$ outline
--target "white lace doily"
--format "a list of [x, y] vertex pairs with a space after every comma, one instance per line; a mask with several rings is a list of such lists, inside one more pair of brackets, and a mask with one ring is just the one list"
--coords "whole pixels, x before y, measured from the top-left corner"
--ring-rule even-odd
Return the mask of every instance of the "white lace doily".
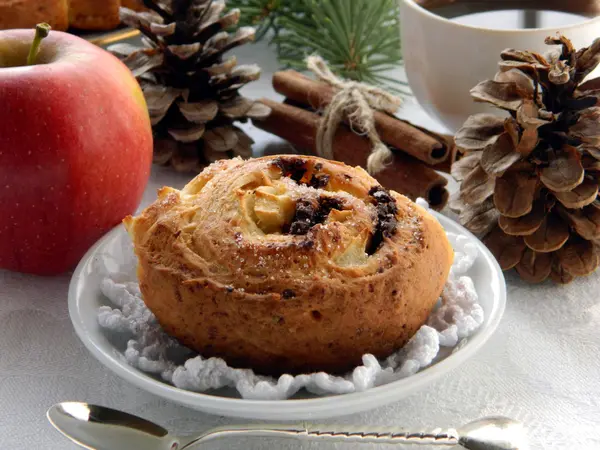
[[[362, 364], [343, 376], [335, 376], [323, 372], [293, 376], [286, 373], [278, 378], [257, 375], [252, 370], [232, 368], [221, 358], [205, 358], [184, 347], [163, 331], [152, 312], [145, 306], [134, 274], [135, 260], [130, 248], [125, 250], [117, 270], [108, 269], [100, 289], [115, 307], [103, 306], [98, 309], [98, 323], [109, 333], [124, 334], [129, 339], [123, 356], [129, 364], [144, 372], [159, 376], [165, 381], [179, 388], [199, 392], [226, 387], [235, 388], [243, 398], [267, 400], [287, 399], [303, 388], [316, 395], [342, 394], [360, 391], [412, 375], [432, 363], [444, 348], [446, 354], [461, 345], [462, 341], [474, 333], [484, 321], [484, 314], [472, 281], [467, 274], [476, 259], [478, 250], [475, 244], [467, 237], [448, 233], [448, 237], [455, 251], [455, 258], [439, 304], [427, 321], [403, 348], [382, 361], [369, 354], [363, 355]], [[113, 263], [105, 266], [114, 268], [114, 255], [110, 255]]]

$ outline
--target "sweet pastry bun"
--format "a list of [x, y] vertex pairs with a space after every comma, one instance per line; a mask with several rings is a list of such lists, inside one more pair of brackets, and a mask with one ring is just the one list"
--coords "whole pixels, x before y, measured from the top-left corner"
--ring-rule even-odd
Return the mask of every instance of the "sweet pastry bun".
[[0, 29], [25, 28], [33, 28], [37, 23], [48, 22], [54, 30], [66, 31], [69, 26], [80, 29], [89, 30], [112, 30], [120, 25], [119, 8], [121, 6], [140, 11], [144, 10], [143, 0], [0, 0]]
[[0, 0], [0, 29], [27, 28], [35, 27], [36, 23], [46, 22], [50, 24], [53, 29], [63, 31], [67, 29], [69, 24], [68, 15], [68, 0]]
[[385, 357], [404, 345], [425, 322], [441, 294], [454, 256], [443, 229], [433, 216], [407, 198], [382, 187], [362, 169], [310, 156], [282, 155], [248, 160], [236, 159], [219, 161], [208, 167], [181, 190], [162, 188], [157, 201], [137, 216], [124, 219], [138, 258], [138, 276], [144, 300], [167, 332], [205, 357], [218, 356], [234, 367], [248, 367], [265, 374], [298, 373], [318, 371], [341, 373], [359, 364], [364, 353]]
[[145, 9], [144, 5], [143, 4], [143, 0], [121, 0], [121, 6], [124, 7], [137, 11], [141, 11]]
[[91, 30], [108, 30], [116, 28], [120, 24], [119, 9], [121, 5], [121, 0], [69, 0], [69, 20], [70, 26], [80, 29]]

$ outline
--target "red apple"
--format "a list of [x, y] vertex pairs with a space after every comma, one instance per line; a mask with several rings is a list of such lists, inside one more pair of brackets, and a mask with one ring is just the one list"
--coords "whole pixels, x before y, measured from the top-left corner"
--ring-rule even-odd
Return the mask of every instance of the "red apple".
[[0, 30], [0, 268], [37, 274], [57, 274], [72, 268], [90, 246], [108, 230], [137, 208], [149, 177], [152, 155], [152, 132], [143, 95], [139, 86], [127, 67], [109, 53], [78, 37], [53, 30], [42, 42], [34, 65], [25, 65], [35, 32], [31, 30]]

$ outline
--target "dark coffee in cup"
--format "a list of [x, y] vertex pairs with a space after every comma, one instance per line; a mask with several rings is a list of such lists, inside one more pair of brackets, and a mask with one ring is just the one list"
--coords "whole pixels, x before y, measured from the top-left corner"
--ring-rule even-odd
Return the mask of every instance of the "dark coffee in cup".
[[418, 4], [432, 13], [464, 25], [477, 26], [495, 29], [527, 29], [574, 25], [595, 16], [600, 15], [600, 1], [591, 0], [456, 0], [417, 0]]

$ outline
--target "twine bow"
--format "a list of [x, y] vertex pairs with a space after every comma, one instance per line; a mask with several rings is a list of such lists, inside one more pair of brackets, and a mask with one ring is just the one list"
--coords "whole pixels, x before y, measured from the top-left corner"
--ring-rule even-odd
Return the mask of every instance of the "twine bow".
[[358, 129], [367, 136], [373, 146], [367, 161], [367, 171], [371, 174], [375, 174], [384, 169], [386, 165], [390, 163], [393, 157], [393, 153], [381, 140], [375, 128], [374, 109], [394, 115], [401, 103], [401, 99], [381, 89], [362, 83], [354, 81], [346, 81], [333, 74], [323, 59], [317, 55], [313, 55], [306, 58], [307, 67], [322, 81], [327, 83], [337, 90], [330, 103], [325, 109], [317, 131], [316, 142], [317, 155], [333, 160], [333, 141], [338, 125], [346, 118], [352, 130]]

